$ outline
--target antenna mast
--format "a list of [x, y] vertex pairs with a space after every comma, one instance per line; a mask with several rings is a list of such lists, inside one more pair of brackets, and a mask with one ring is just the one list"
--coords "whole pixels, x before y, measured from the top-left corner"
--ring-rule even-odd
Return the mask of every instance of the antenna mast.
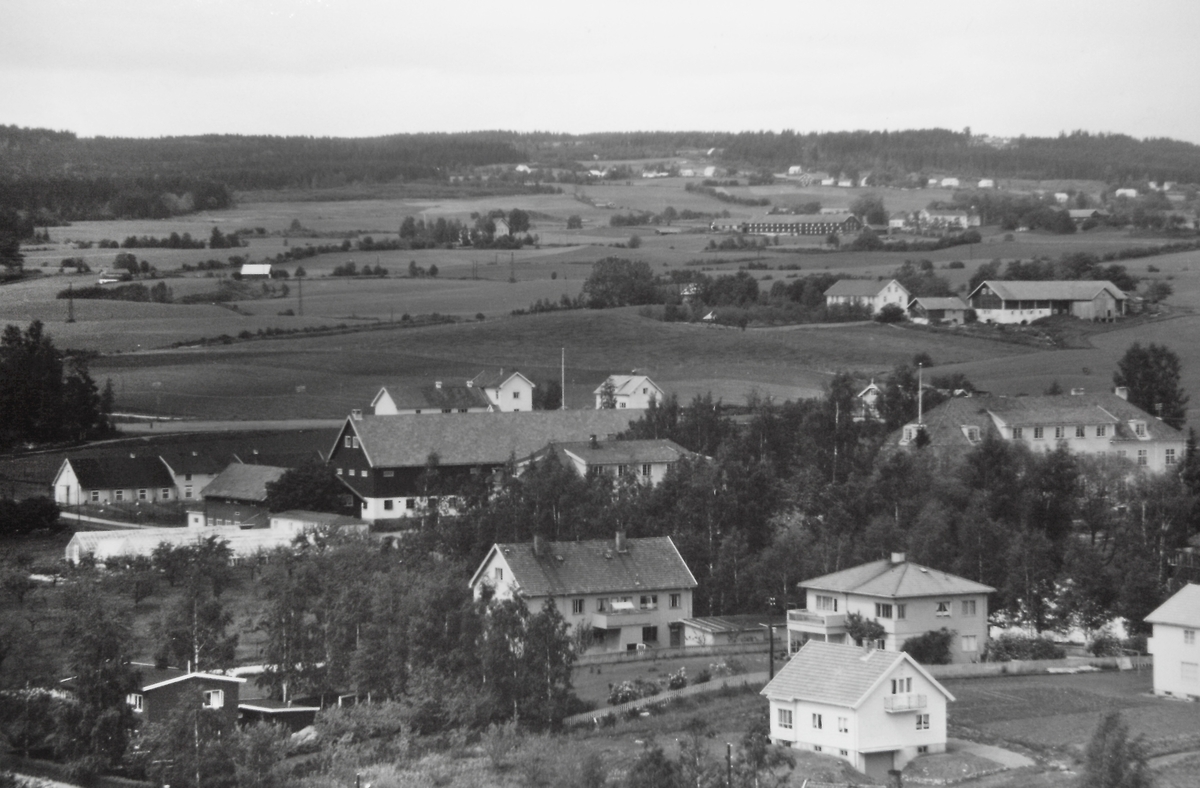
[[566, 410], [565, 393], [565, 347], [562, 347], [560, 379], [560, 410]]
[[918, 362], [918, 426], [923, 426], [923, 378], [922, 374], [923, 370], [923, 363]]

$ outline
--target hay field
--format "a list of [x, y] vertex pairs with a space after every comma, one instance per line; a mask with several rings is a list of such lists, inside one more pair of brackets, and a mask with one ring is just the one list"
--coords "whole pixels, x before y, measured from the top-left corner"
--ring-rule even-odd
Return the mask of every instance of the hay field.
[[946, 363], [1029, 353], [1023, 346], [874, 325], [777, 331], [738, 331], [683, 324], [666, 324], [640, 317], [633, 309], [594, 311], [586, 310], [449, 325], [242, 343], [225, 346], [111, 356], [95, 360], [91, 368], [96, 378], [112, 378], [121, 408], [138, 412], [154, 412], [157, 403], [164, 413], [209, 418], [338, 418], [354, 407], [365, 407], [381, 385], [400, 380], [466, 379], [485, 369], [518, 368], [536, 380], [558, 379], [560, 351], [566, 349], [568, 406], [591, 406], [593, 389], [609, 374], [639, 368], [685, 400], [708, 391], [729, 401], [741, 402], [751, 389], [780, 399], [816, 395], [834, 371], [845, 369], [875, 376], [923, 351]]

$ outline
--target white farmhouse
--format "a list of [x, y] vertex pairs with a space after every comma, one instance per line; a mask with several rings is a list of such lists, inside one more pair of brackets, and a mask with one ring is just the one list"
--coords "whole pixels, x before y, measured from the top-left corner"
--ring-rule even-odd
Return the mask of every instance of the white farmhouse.
[[612, 395], [617, 409], [649, 409], [651, 399], [661, 404], [665, 398], [665, 392], [646, 375], [611, 375], [593, 392], [596, 398], [596, 409], [601, 409], [604, 405], [603, 401], [605, 386], [612, 384]]
[[1189, 583], [1146, 617], [1146, 622], [1153, 624], [1153, 635], [1148, 641], [1148, 651], [1153, 657], [1153, 687], [1155, 694], [1200, 700], [1200, 647], [1197, 643], [1197, 632], [1200, 628], [1200, 585]]
[[908, 654], [814, 641], [807, 643], [761, 691], [769, 700], [770, 736], [775, 743], [840, 757], [875, 780], [887, 782], [889, 770], [898, 770], [919, 755], [945, 752], [947, 736], [947, 703], [956, 699]]
[[906, 288], [894, 279], [885, 283], [874, 280], [841, 279], [833, 284], [825, 293], [826, 306], [869, 306], [873, 314], [878, 314], [887, 304], [894, 304], [902, 309], [906, 308], [910, 300], [910, 295]]

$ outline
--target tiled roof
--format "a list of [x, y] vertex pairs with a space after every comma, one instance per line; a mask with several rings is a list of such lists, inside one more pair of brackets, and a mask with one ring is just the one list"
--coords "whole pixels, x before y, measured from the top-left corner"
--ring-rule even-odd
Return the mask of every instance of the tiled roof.
[[891, 282], [887, 281], [852, 279], [843, 279], [834, 283], [825, 293], [825, 297], [836, 296], [875, 297]]
[[887, 558], [812, 579], [801, 581], [799, 585], [807, 589], [859, 594], [878, 597], [901, 598], [990, 593], [997, 589], [955, 575], [921, 566], [907, 561], [894, 564]]
[[696, 587], [697, 583], [670, 537], [625, 539], [626, 550], [617, 552], [614, 540], [593, 540], [573, 542], [546, 542], [541, 556], [534, 555], [534, 543], [497, 544], [492, 549], [501, 551], [512, 572], [513, 579], [525, 595], [532, 597], [573, 595], [612, 592], [637, 592]]
[[261, 502], [266, 500], [266, 483], [277, 481], [288, 470], [282, 467], [237, 463], [232, 463], [214, 479], [203, 491], [203, 498], [225, 498], [244, 501]]
[[868, 653], [861, 647], [810, 640], [784, 666], [760, 693], [770, 698], [823, 703], [857, 709], [866, 699], [870, 693], [899, 663], [907, 661], [950, 700], [954, 697], [905, 653], [875, 649]]
[[1188, 583], [1144, 619], [1149, 623], [1164, 624], [1188, 627], [1200, 628], [1200, 584]]
[[173, 487], [175, 482], [162, 461], [157, 457], [112, 457], [101, 459], [76, 458], [69, 461], [82, 490], [102, 490]]
[[502, 369], [496, 372], [482, 372], [470, 381], [473, 386], [487, 388], [495, 388], [500, 386], [516, 374], [533, 384], [527, 377], [518, 371], [514, 371], [507, 373]]
[[1126, 294], [1109, 281], [1007, 281], [989, 280], [980, 284], [970, 295], [974, 296], [982, 287], [989, 287], [996, 295], [1005, 300], [1080, 300], [1089, 301], [1096, 297], [1101, 291], [1106, 290], [1117, 300], [1126, 300]]
[[915, 297], [910, 304], [919, 304], [927, 310], [964, 310], [968, 308], [966, 303], [957, 297]]
[[500, 465], [512, 458], [527, 457], [552, 442], [586, 440], [592, 435], [605, 437], [626, 431], [638, 413], [625, 410], [557, 410], [490, 413], [439, 414], [417, 417], [400, 415], [363, 417], [349, 420], [372, 467], [419, 467], [425, 465], [431, 453], [436, 453], [442, 465]]
[[421, 409], [437, 410], [488, 407], [490, 403], [482, 389], [473, 386], [469, 387], [464, 384], [448, 384], [443, 382], [440, 387], [435, 384], [417, 387], [395, 386], [384, 389], [391, 397], [398, 410]]
[[551, 448], [559, 454], [562, 462], [564, 452], [575, 456], [588, 465], [603, 465], [653, 463], [672, 463], [684, 458], [698, 456], [669, 439], [648, 439], [646, 440], [610, 440], [600, 441], [593, 447], [590, 441], [579, 441], [552, 444]]
[[[645, 385], [659, 389], [646, 375], [611, 375], [606, 379], [605, 383], [611, 382], [614, 387], [614, 396], [622, 396], [636, 393], [639, 388]], [[604, 382], [592, 392], [597, 395], [602, 392]]]

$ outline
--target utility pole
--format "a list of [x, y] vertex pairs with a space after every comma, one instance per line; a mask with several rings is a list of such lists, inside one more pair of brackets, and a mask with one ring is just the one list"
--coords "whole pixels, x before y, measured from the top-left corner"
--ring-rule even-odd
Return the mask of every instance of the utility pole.
[[75, 321], [73, 306], [73, 283], [69, 283], [68, 289], [69, 311], [68, 317], [66, 323], [74, 323]]
[[303, 283], [304, 277], [297, 277], [298, 281], [298, 316], [303, 316]]
[[560, 410], [567, 410], [565, 394], [565, 347], [563, 347], [562, 352], [560, 376]]

